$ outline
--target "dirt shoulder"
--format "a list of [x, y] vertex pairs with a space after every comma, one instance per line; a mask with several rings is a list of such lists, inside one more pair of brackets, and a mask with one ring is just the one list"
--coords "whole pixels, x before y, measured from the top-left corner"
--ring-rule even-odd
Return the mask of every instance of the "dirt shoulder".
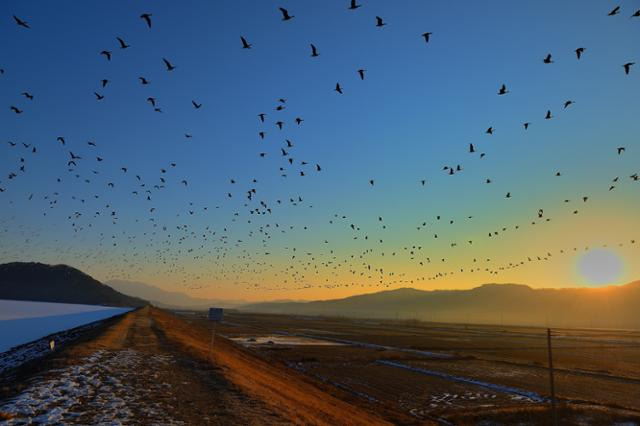
[[289, 421], [296, 424], [335, 425], [376, 425], [389, 424], [372, 413], [350, 404], [340, 398], [321, 389], [307, 377], [295, 371], [278, 364], [270, 364], [225, 339], [217, 337], [212, 349], [211, 344], [211, 332], [198, 324], [189, 323], [164, 310], [152, 309], [151, 315], [167, 340], [173, 343], [193, 357], [205, 361], [209, 360], [221, 368], [226, 378], [248, 394], [258, 398]]

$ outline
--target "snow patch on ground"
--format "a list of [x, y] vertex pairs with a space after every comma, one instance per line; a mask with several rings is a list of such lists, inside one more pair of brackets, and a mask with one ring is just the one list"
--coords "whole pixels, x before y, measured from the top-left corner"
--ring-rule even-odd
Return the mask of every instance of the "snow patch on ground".
[[[63, 369], [51, 371], [51, 377], [34, 379], [23, 393], [14, 398], [0, 403], [0, 411], [9, 415], [11, 419], [0, 423], [8, 425], [41, 424], [65, 424], [69, 423], [118, 425], [136, 423], [142, 418], [146, 424], [183, 424], [176, 421], [157, 403], [147, 398], [145, 393], [131, 386], [138, 380], [147, 380], [159, 365], [173, 362], [172, 357], [159, 355], [149, 356], [131, 349], [120, 351], [98, 351], [78, 364]], [[145, 384], [147, 390], [166, 389], [168, 384], [151, 381]]]
[[375, 362], [382, 365], [400, 368], [419, 373], [448, 380], [470, 384], [486, 388], [495, 391], [512, 395], [512, 399], [514, 400], [530, 402], [544, 402], [546, 399], [534, 392], [512, 387], [482, 381], [471, 378], [453, 375], [437, 371], [425, 369], [408, 365], [393, 361], [383, 360], [379, 360]]

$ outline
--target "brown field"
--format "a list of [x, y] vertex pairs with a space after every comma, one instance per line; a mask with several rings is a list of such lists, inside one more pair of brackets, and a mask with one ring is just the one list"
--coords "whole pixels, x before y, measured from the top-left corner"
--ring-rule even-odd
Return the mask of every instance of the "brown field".
[[[225, 336], [273, 365], [283, 365], [350, 395], [349, 401], [394, 423], [449, 422], [457, 424], [474, 424], [482, 420], [508, 424], [518, 419], [524, 423], [543, 424], [552, 420], [548, 410], [549, 382], [545, 329], [520, 327], [446, 324], [275, 315], [229, 312], [222, 323], [216, 325], [216, 336]], [[558, 329], [553, 331], [553, 358], [560, 419], [564, 424], [629, 422], [640, 424], [640, 331]], [[189, 322], [212, 327], [202, 314], [183, 314]], [[427, 370], [427, 374], [410, 368]], [[390, 361], [397, 365], [381, 364]], [[484, 383], [470, 383], [469, 379]]]
[[[246, 424], [255, 425], [298, 424], [302, 425], [551, 424], [548, 396], [545, 329], [461, 325], [228, 313], [222, 323], [208, 322], [202, 313], [173, 313], [148, 307], [108, 321], [76, 341], [0, 379], [0, 419], [19, 424], [38, 423], [91, 424], [114, 420], [127, 424]], [[553, 339], [559, 424], [640, 424], [639, 334], [634, 332], [590, 330], [556, 330]]]

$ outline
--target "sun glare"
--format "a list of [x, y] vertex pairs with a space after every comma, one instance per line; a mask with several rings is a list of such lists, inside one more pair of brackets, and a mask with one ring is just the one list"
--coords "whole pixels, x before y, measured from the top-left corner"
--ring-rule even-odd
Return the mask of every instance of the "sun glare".
[[623, 262], [619, 255], [613, 250], [602, 248], [590, 250], [579, 257], [577, 264], [577, 268], [580, 276], [584, 282], [593, 285], [599, 285], [613, 283], [617, 282], [621, 278], [623, 271]]

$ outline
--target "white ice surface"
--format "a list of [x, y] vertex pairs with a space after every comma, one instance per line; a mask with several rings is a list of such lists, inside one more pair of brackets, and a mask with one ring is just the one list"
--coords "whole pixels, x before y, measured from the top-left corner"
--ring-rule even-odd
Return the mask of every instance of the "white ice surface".
[[102, 306], [55, 303], [5, 300], [0, 300], [0, 353], [4, 352], [13, 347], [36, 340], [50, 334], [73, 328], [96, 321], [108, 318], [131, 310], [131, 308], [117, 308]]

